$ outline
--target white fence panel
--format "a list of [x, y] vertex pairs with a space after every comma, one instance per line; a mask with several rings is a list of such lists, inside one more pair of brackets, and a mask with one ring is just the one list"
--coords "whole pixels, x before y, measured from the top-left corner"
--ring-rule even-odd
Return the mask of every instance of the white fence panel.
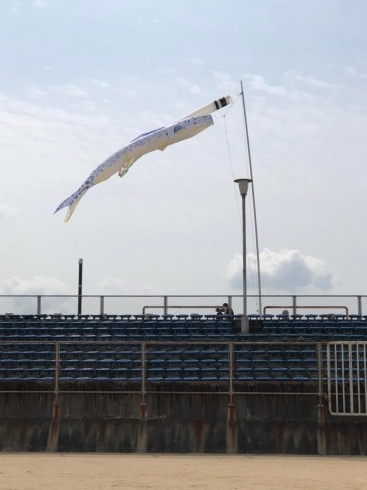
[[366, 389], [367, 379], [367, 342], [332, 342], [327, 345], [327, 368], [328, 390], [329, 410], [332, 415], [355, 416], [367, 416], [367, 393]]

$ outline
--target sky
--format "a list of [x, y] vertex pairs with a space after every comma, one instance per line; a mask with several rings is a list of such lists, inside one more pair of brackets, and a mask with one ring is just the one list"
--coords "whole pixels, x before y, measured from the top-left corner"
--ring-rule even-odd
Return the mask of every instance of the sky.
[[[360, 0], [210, 0], [188, 0], [179, 3], [165, 0], [0, 0], [0, 255], [0, 294], [76, 294], [78, 258], [84, 259], [84, 294], [241, 294], [242, 236], [238, 191], [232, 179], [250, 176], [239, 86], [242, 79], [247, 110], [258, 221], [262, 281], [264, 294], [366, 294], [365, 268], [367, 249], [366, 205], [367, 63], [366, 1]], [[98, 164], [139, 134], [167, 125], [217, 98], [231, 94], [235, 104], [212, 115], [216, 124], [196, 137], [142, 157], [122, 180], [116, 176], [88, 191], [67, 225], [63, 221], [65, 209], [54, 215], [56, 207], [79, 187]], [[251, 194], [247, 197], [248, 277], [249, 293], [257, 289], [252, 200]]]

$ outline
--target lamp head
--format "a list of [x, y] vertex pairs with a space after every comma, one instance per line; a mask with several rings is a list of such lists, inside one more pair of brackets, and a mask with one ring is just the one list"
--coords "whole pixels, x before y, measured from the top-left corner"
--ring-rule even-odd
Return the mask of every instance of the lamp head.
[[247, 195], [248, 189], [248, 185], [253, 181], [250, 179], [244, 178], [240, 178], [233, 181], [237, 183], [238, 183], [241, 196], [244, 197]]

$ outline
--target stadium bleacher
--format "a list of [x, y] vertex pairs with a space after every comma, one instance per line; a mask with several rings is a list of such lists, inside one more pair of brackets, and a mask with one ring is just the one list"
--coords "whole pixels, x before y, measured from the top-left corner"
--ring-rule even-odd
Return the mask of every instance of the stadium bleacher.
[[[60, 342], [59, 382], [116, 381], [140, 382], [142, 375], [142, 341], [144, 341], [146, 382], [215, 382], [228, 381], [230, 376], [229, 343], [233, 343], [233, 380], [240, 382], [276, 381], [281, 382], [316, 382], [318, 378], [316, 342], [322, 342], [323, 362], [326, 362], [325, 343], [329, 341], [367, 341], [367, 316], [351, 315], [335, 315], [331, 321], [330, 315], [292, 315], [289, 319], [281, 315], [267, 315], [260, 321], [256, 315], [250, 316], [253, 327], [250, 334], [242, 334], [237, 331], [236, 320], [224, 315], [218, 318], [214, 315], [80, 315], [0, 315], [0, 382], [44, 381], [53, 382], [55, 378], [55, 342]], [[341, 377], [342, 365], [332, 368], [332, 376]], [[364, 368], [355, 364], [353, 375]]]

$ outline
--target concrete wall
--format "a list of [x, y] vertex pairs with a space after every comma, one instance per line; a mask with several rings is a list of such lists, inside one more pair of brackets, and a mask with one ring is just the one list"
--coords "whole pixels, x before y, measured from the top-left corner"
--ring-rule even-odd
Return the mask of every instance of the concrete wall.
[[326, 404], [318, 406], [322, 400], [314, 395], [267, 395], [255, 394], [234, 396], [232, 406], [227, 395], [192, 395], [162, 394], [148, 395], [144, 405], [139, 394], [62, 394], [58, 395], [33, 393], [13, 394], [0, 393], [0, 451], [121, 452], [178, 452], [293, 454], [367, 454], [367, 418], [329, 416]]

